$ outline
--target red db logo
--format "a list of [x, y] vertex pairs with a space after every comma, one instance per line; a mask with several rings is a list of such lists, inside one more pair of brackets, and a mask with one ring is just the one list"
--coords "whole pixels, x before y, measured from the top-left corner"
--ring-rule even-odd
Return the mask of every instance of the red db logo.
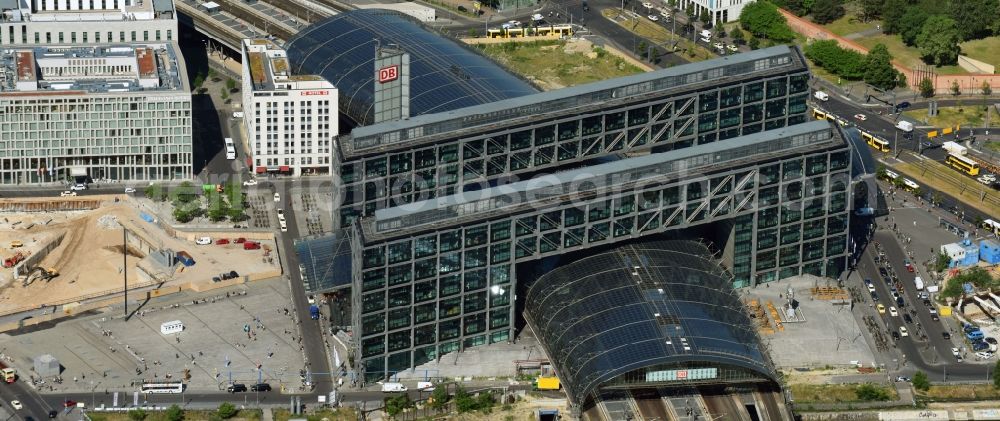
[[393, 65], [378, 70], [378, 83], [384, 83], [396, 80], [398, 77], [398, 65]]

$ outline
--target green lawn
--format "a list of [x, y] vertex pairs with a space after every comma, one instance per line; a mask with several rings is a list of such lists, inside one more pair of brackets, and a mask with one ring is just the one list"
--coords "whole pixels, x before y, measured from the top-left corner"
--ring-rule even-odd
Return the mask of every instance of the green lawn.
[[1000, 152], [1000, 142], [994, 141], [988, 141], [990, 142], [986, 142], [985, 146], [986, 148], [996, 152]]
[[[926, 109], [906, 111], [903, 114], [920, 121], [927, 121], [927, 124], [940, 128], [951, 127], [958, 125], [965, 127], [984, 127], [986, 112], [979, 101], [970, 100], [968, 104], [962, 107], [962, 112], [959, 112], [959, 107], [940, 107], [938, 116], [928, 118]], [[996, 127], [1000, 126], [1000, 117], [991, 112], [990, 121], [990, 127]]]
[[599, 48], [593, 48], [585, 54], [578, 49], [580, 45], [568, 46], [568, 42], [561, 40], [494, 44], [482, 44], [474, 45], [481, 51], [514, 72], [527, 78], [534, 79], [546, 90], [555, 89], [640, 73], [642, 70], [621, 58]]
[[880, 25], [880, 21], [864, 22], [858, 20], [855, 13], [848, 11], [843, 17], [824, 26], [827, 29], [837, 35], [843, 36], [854, 33], [876, 28], [876, 25]]
[[1000, 67], [1000, 36], [994, 36], [983, 39], [968, 41], [960, 44], [962, 54], [974, 59], [978, 60]]
[[[856, 393], [859, 384], [791, 384], [789, 387], [796, 404], [815, 403], [861, 402]], [[898, 399], [898, 396], [895, 389], [888, 386], [875, 384], [880, 388], [887, 391], [892, 400]]]

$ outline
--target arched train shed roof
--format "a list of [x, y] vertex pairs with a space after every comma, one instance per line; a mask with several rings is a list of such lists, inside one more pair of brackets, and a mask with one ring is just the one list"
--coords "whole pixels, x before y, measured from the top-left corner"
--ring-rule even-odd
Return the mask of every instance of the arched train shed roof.
[[525, 308], [525, 317], [545, 349], [573, 403], [582, 404], [603, 385], [622, 382], [624, 376], [642, 382], [645, 374], [671, 367], [728, 367], [764, 381], [776, 381], [773, 369], [763, 351], [755, 328], [731, 285], [731, 277], [715, 260], [703, 244], [691, 241], [663, 241], [629, 245], [579, 260], [543, 275], [528, 291]]
[[335, 15], [309, 26], [288, 41], [285, 46], [294, 74], [319, 74], [339, 89], [340, 111], [360, 126], [372, 124], [374, 112], [375, 55], [377, 42], [383, 46], [393, 45], [410, 54], [410, 116], [441, 112], [537, 93], [538, 89], [466, 46], [427, 29], [414, 19], [394, 11], [379, 9], [360, 9]]

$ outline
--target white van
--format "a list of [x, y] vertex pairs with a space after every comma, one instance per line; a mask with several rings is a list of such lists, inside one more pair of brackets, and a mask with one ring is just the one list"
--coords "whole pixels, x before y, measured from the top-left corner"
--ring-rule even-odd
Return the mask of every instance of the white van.
[[386, 393], [401, 392], [405, 392], [408, 390], [405, 386], [400, 383], [384, 383], [381, 388], [382, 392]]
[[815, 98], [821, 101], [828, 101], [830, 96], [826, 93], [822, 91], [817, 91], [813, 94]]
[[912, 122], [900, 120], [896, 125], [896, 129], [897, 128], [905, 132], [912, 132], [914, 128], [914, 126]]

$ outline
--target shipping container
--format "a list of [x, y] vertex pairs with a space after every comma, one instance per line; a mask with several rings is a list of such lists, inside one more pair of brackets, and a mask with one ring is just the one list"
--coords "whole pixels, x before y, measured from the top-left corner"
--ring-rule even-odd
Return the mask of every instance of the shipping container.
[[189, 267], [194, 265], [195, 263], [194, 259], [185, 251], [178, 251], [176, 255], [177, 260], [185, 266]]

